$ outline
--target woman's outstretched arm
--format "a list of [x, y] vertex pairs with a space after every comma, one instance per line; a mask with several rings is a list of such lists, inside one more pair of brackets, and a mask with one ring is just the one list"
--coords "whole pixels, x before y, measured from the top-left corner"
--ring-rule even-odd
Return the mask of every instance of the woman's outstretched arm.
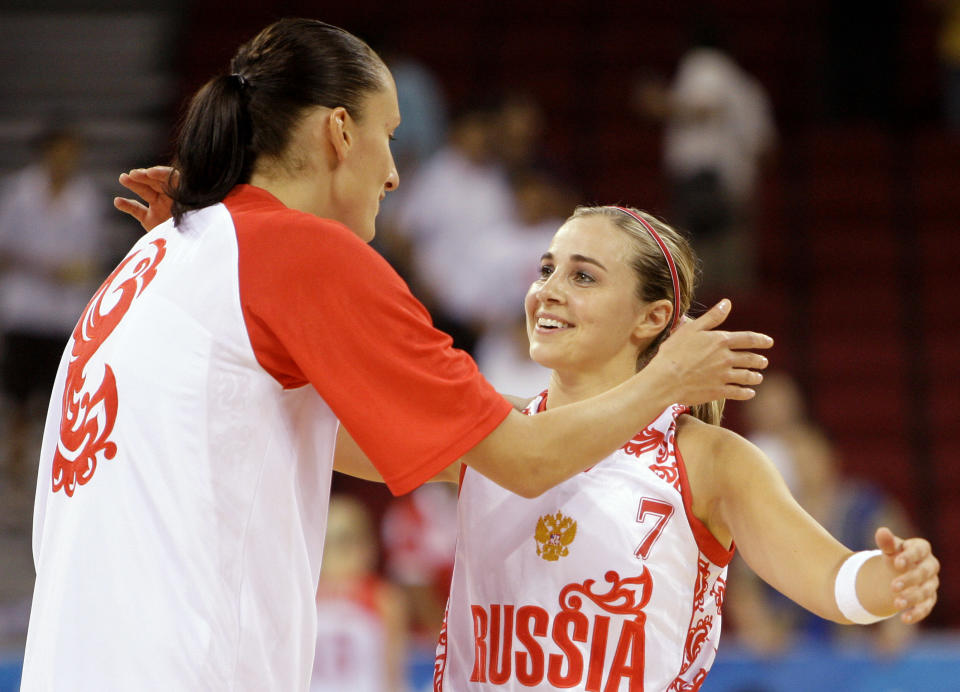
[[[695, 421], [686, 421], [677, 438], [688, 468], [695, 506], [720, 542], [734, 540], [747, 564], [770, 585], [805, 608], [822, 617], [840, 623], [852, 622], [838, 607], [838, 573], [854, 552], [839, 543], [795, 501], [772, 462], [756, 447], [735, 433]], [[939, 563], [925, 538], [900, 538], [883, 526], [876, 530], [877, 554], [866, 558], [858, 572], [853, 562], [841, 576], [840, 593], [846, 578], [861, 605], [870, 615], [884, 617], [899, 613], [903, 622], [914, 623], [928, 616], [937, 598]]]

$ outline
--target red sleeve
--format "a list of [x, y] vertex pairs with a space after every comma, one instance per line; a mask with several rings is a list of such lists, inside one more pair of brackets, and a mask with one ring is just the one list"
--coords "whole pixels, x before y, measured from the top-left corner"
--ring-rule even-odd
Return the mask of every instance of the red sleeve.
[[398, 495], [417, 487], [468, 451], [502, 422], [512, 408], [480, 374], [470, 356], [452, 347], [451, 337], [433, 328], [429, 315], [389, 264], [345, 226], [273, 204], [257, 210], [228, 197], [227, 204], [233, 217], [238, 237], [240, 298], [248, 332], [259, 363], [287, 388], [312, 384], [381, 473], [392, 492]]

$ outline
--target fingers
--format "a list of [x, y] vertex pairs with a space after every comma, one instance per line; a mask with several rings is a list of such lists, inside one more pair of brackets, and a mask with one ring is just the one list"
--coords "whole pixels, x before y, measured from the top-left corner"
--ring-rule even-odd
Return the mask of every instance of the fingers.
[[937, 593], [940, 581], [938, 576], [934, 575], [915, 586], [907, 587], [895, 594], [894, 604], [901, 612], [901, 619], [905, 622], [916, 622], [928, 615], [937, 601]]
[[729, 299], [722, 299], [700, 317], [685, 324], [679, 328], [682, 328], [688, 324], [694, 328], [704, 330], [704, 331], [713, 329], [719, 325], [726, 319], [730, 312], [731, 304]]
[[166, 181], [157, 180], [147, 176], [141, 171], [134, 170], [129, 173], [124, 173], [119, 176], [119, 183], [147, 201], [151, 203], [161, 194], [166, 194]]
[[149, 210], [145, 206], [135, 200], [119, 197], [115, 197], [113, 201], [114, 207], [120, 211], [125, 213], [133, 217], [143, 225]]
[[897, 554], [905, 541], [895, 536], [889, 528], [885, 527], [879, 527], [875, 534], [875, 540], [878, 547], [884, 554], [892, 556]]
[[157, 196], [157, 192], [148, 186], [138, 182], [126, 174], [122, 174], [119, 178], [120, 184], [149, 203], [153, 201]]
[[922, 602], [911, 608], [902, 612], [900, 616], [901, 621], [908, 624], [912, 624], [918, 622], [926, 617], [932, 611], [937, 599], [933, 597]]
[[747, 351], [737, 351], [732, 354], [731, 363], [734, 368], [738, 368], [752, 370], [761, 370], [767, 367], [769, 362], [765, 356]]
[[940, 568], [939, 562], [934, 556], [930, 556], [895, 578], [892, 584], [893, 591], [898, 594], [903, 593], [913, 588], [920, 587], [934, 579], [938, 579], [939, 568]]
[[765, 334], [749, 331], [739, 331], [737, 332], [716, 332], [723, 335], [725, 339], [725, 345], [732, 350], [743, 350], [766, 349], [771, 348], [774, 343], [773, 339]]
[[932, 557], [932, 550], [929, 542], [922, 538], [913, 538], [905, 540], [900, 539], [900, 545], [894, 563], [896, 569], [901, 570], [907, 569], [914, 565], [919, 563], [928, 557]]
[[159, 165], [144, 169], [138, 169], [142, 170], [145, 176], [151, 179], [160, 181], [174, 183], [179, 176], [179, 172], [170, 166]]
[[716, 398], [721, 398], [729, 400], [738, 400], [743, 401], [751, 399], [756, 395], [756, 391], [749, 387], [733, 385], [725, 385], [720, 394]]
[[927, 616], [936, 602], [939, 583], [940, 562], [932, 553], [930, 543], [923, 538], [900, 539], [884, 527], [877, 531], [876, 538], [877, 544], [892, 563], [895, 570], [899, 573], [890, 585], [894, 596], [894, 606], [901, 611], [901, 620], [906, 623], [915, 623]]
[[127, 173], [129, 176], [141, 182], [148, 182], [175, 183], [179, 176], [178, 171], [168, 166], [159, 165], [148, 168], [141, 168], [133, 169]]

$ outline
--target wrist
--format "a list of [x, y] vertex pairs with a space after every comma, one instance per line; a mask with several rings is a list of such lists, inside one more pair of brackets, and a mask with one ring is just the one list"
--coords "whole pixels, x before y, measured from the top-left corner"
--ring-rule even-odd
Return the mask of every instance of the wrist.
[[639, 385], [635, 390], [642, 397], [642, 401], [656, 407], [659, 412], [672, 404], [682, 400], [683, 394], [678, 386], [680, 381], [671, 363], [656, 358], [634, 376], [634, 380]]
[[[855, 552], [845, 560], [838, 571], [835, 581], [834, 590], [836, 605], [843, 616], [852, 623], [861, 625], [870, 624], [892, 617], [893, 613], [882, 615], [878, 615], [866, 608], [859, 594], [870, 589], [858, 589], [858, 583], [862, 581], [865, 564], [874, 557], [882, 555], [880, 550], [865, 551]], [[875, 603], [870, 603], [871, 607], [876, 607]]]

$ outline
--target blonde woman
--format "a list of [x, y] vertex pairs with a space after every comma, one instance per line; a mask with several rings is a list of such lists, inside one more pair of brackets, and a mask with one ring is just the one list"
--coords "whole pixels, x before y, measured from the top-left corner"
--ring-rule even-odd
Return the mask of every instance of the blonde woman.
[[[753, 444], [718, 425], [722, 401], [699, 406], [669, 405], [625, 445], [594, 466], [534, 498], [521, 498], [465, 467], [461, 477], [457, 552], [448, 611], [438, 650], [435, 690], [517, 690], [567, 688], [588, 691], [636, 690], [674, 692], [699, 689], [713, 661], [719, 639], [727, 566], [737, 545], [749, 566], [774, 587], [815, 614], [842, 623], [864, 623], [895, 614], [911, 624], [927, 616], [936, 599], [939, 565], [925, 539], [901, 539], [883, 527], [876, 531], [877, 552], [853, 553], [835, 540], [794, 501], [774, 466]], [[633, 208], [579, 207], [556, 233], [525, 300], [531, 358], [553, 371], [548, 389], [529, 404], [526, 412], [533, 416], [584, 401], [629, 379], [648, 364], [691, 305], [696, 259], [689, 243], [669, 226]]]

